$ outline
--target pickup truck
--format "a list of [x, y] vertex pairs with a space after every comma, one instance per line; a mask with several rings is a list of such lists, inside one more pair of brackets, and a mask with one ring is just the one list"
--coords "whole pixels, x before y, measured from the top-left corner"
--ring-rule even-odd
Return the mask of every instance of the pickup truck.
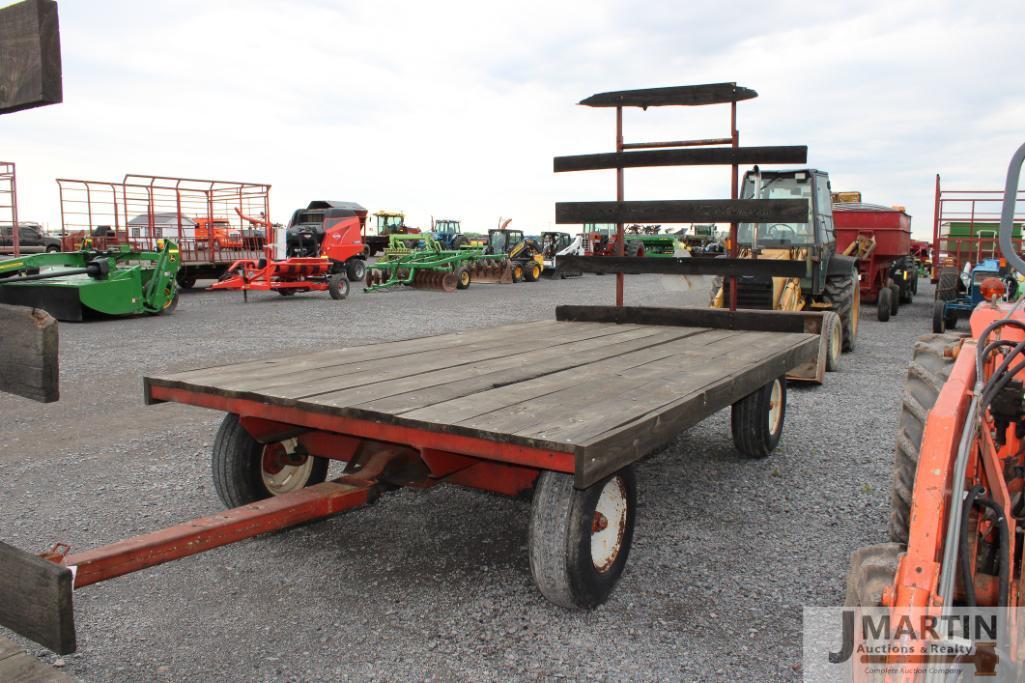
[[[23, 253], [61, 252], [61, 244], [59, 239], [45, 234], [39, 224], [32, 222], [18, 222], [20, 251]], [[0, 225], [0, 254], [12, 254], [14, 250], [12, 224]]]

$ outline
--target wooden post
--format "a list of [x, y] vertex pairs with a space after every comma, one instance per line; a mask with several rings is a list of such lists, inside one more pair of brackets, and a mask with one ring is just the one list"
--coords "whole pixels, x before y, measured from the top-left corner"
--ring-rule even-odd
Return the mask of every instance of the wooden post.
[[46, 403], [57, 401], [59, 397], [58, 322], [42, 309], [0, 304], [0, 391], [16, 394], [32, 400]]

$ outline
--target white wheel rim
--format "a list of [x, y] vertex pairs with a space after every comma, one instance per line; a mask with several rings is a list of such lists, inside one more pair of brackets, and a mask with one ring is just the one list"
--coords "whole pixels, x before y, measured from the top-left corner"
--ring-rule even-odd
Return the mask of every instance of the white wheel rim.
[[842, 335], [841, 325], [838, 323], [831, 325], [830, 346], [830, 354], [833, 359], [839, 358], [841, 353]]
[[591, 547], [591, 554], [593, 566], [599, 573], [607, 571], [615, 562], [621, 550], [627, 520], [628, 506], [625, 483], [619, 476], [610, 479], [603, 488], [598, 500], [592, 520]]
[[[302, 464], [296, 465], [282, 465], [279, 471], [272, 472], [265, 469], [264, 456], [267, 448], [276, 446], [279, 444], [267, 444], [261, 454], [261, 478], [268, 491], [275, 496], [290, 492], [304, 487], [310, 478], [314, 462], [313, 457], [307, 456]], [[298, 445], [298, 440], [294, 438], [280, 442], [280, 446], [284, 448], [286, 454], [294, 453]]]
[[768, 412], [770, 434], [776, 434], [779, 430], [783, 412], [782, 393], [782, 389], [781, 380], [778, 379], [773, 382], [770, 394], [769, 413]]

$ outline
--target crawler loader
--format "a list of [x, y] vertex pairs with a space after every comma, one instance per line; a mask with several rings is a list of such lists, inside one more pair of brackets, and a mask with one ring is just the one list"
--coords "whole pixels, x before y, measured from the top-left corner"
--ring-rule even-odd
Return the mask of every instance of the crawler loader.
[[[857, 680], [974, 680], [972, 676], [986, 676], [985, 680], [1023, 680], [1022, 660], [1025, 653], [1021, 607], [1025, 598], [1022, 569], [1025, 521], [1025, 310], [1021, 302], [1007, 301], [1006, 283], [998, 275], [980, 283], [980, 301], [971, 313], [968, 334], [929, 334], [918, 339], [905, 381], [894, 462], [888, 542], [854, 551], [847, 580], [846, 606], [854, 618], [852, 655], [842, 663]], [[856, 653], [875, 646], [878, 634], [863, 631], [865, 613], [880, 612], [892, 623], [954, 623], [956, 631], [903, 633], [899, 648], [868, 664]], [[1011, 160], [1001, 215], [1000, 249], [1009, 266], [1025, 274], [1025, 264], [1012, 245], [1012, 220], [1025, 148], [1022, 144]], [[982, 636], [977, 631], [961, 632], [960, 623], [976, 623], [976, 619], [992, 620], [996, 627]], [[926, 678], [921, 671], [947, 669], [947, 675]], [[960, 655], [940, 654], [940, 646], [959, 649]]]

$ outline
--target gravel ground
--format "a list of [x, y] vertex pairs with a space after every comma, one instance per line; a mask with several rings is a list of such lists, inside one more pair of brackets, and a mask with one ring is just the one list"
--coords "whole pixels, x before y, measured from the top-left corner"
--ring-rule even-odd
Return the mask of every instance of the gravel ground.
[[[877, 323], [871, 306], [864, 311], [856, 350], [821, 387], [791, 387], [784, 438], [776, 454], [764, 461], [746, 461], [732, 450], [727, 410], [709, 418], [639, 466], [640, 509], [635, 541], [625, 574], [609, 602], [591, 613], [569, 612], [547, 603], [532, 585], [525, 551], [530, 502], [450, 487], [390, 494], [373, 506], [304, 527], [251, 540], [84, 589], [76, 594], [79, 652], [62, 659], [64, 670], [80, 680], [237, 681], [597, 679], [620, 680], [768, 681], [801, 679], [801, 606], [840, 605], [848, 555], [856, 547], [885, 540], [890, 469], [901, 383], [916, 337], [929, 331], [930, 288], [924, 280], [917, 301], [888, 324]], [[174, 404], [143, 407], [141, 378], [146, 374], [552, 317], [556, 303], [611, 303], [613, 277], [589, 277], [511, 286], [476, 286], [456, 294], [410, 290], [366, 295], [356, 289], [344, 303], [316, 294], [283, 297], [222, 292], [186, 291], [174, 316], [60, 325], [62, 401], [44, 406], [0, 395], [3, 449], [0, 453], [0, 539], [36, 551], [59, 539], [79, 550], [221, 510], [209, 479], [209, 451], [221, 414]], [[703, 304], [708, 288], [701, 282], [690, 292], [659, 276], [627, 277], [627, 304]], [[47, 663], [56, 656], [13, 636]]]

